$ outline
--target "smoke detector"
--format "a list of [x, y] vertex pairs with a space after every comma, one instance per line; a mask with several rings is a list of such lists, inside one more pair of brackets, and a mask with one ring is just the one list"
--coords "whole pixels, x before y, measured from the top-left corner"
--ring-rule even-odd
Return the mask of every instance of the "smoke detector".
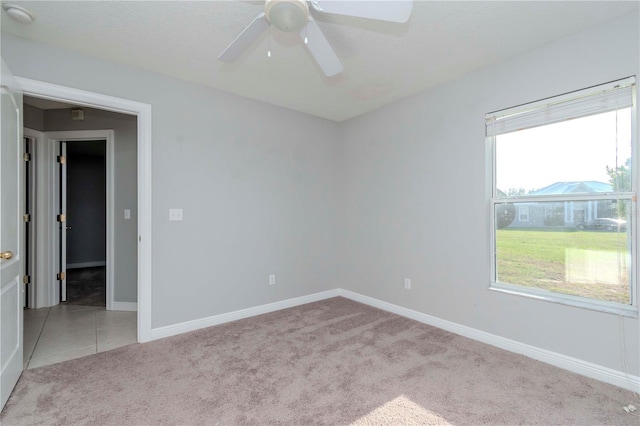
[[12, 18], [15, 21], [25, 25], [29, 25], [34, 21], [35, 17], [30, 11], [23, 7], [11, 4], [3, 4], [3, 8], [6, 12], [8, 16]]

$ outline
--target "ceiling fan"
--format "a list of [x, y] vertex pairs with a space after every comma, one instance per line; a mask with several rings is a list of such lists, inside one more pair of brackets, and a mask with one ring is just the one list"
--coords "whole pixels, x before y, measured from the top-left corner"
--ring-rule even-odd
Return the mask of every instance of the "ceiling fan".
[[386, 1], [351, 0], [346, 1], [338, 0], [265, 0], [265, 8], [231, 43], [217, 58], [222, 62], [232, 62], [236, 60], [272, 25], [284, 32], [297, 32], [307, 48], [325, 75], [329, 77], [338, 74], [344, 70], [343, 66], [317, 24], [311, 12], [316, 12], [379, 20], [400, 23], [404, 23], [409, 19], [413, 5], [413, 1], [404, 0]]

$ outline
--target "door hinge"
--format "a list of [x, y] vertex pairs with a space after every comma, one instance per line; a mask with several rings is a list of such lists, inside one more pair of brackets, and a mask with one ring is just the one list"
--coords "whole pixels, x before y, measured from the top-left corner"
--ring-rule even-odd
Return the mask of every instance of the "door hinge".
[[57, 221], [61, 223], [64, 223], [66, 219], [66, 215], [62, 214], [58, 214], [60, 215], [57, 215]]
[[29, 214], [24, 214], [23, 217], [23, 219], [25, 223], [29, 223], [31, 220], [31, 215]]
[[61, 155], [59, 156], [57, 156], [57, 162], [61, 164], [65, 164], [66, 162], [66, 157]]
[[28, 275], [24, 275], [23, 278], [23, 283], [25, 284], [29, 284], [30, 282], [30, 276]]
[[65, 272], [61, 272], [57, 274], [57, 279], [61, 281], [66, 279], [66, 274]]
[[29, 153], [24, 153], [23, 155], [23, 159], [26, 163], [27, 162], [31, 161], [31, 154]]

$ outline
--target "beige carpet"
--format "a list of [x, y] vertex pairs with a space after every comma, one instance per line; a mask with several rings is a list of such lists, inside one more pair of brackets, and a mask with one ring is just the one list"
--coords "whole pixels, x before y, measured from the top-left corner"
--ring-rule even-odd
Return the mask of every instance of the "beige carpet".
[[448, 425], [517, 424], [638, 425], [640, 419], [624, 412], [622, 406], [631, 403], [639, 405], [631, 392], [564, 371], [560, 369], [342, 298], [327, 300], [206, 329], [145, 344], [135, 345], [25, 372], [1, 416], [2, 425], [46, 424], [67, 425], [191, 425], [280, 424], [284, 425], [343, 424], [379, 425], [424, 424]]

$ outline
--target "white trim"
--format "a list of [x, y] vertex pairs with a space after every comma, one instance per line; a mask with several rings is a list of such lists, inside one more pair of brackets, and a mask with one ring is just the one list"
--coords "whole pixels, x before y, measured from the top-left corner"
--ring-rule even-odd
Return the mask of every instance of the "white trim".
[[151, 178], [152, 110], [151, 105], [129, 100], [48, 83], [24, 78], [15, 77], [25, 94], [53, 100], [71, 102], [75, 104], [116, 112], [136, 115], [138, 120], [138, 161], [138, 298], [138, 316], [137, 321], [139, 342], [145, 342], [151, 340], [151, 280], [152, 273], [151, 264], [151, 231], [152, 227]]
[[[67, 205], [68, 193], [67, 195], [68, 181], [68, 170], [66, 161], [59, 161], [56, 167], [59, 173], [59, 178], [55, 181], [57, 185], [57, 191], [55, 198], [58, 202], [57, 214], [68, 217]], [[60, 243], [55, 246], [59, 249], [51, 248], [57, 252], [57, 256], [59, 260], [59, 267], [57, 271], [60, 274], [66, 274], [67, 242], [67, 231], [66, 227], [68, 222], [66, 220], [60, 224], [56, 233]], [[67, 280], [64, 276], [60, 281], [60, 302], [67, 302]], [[60, 141], [55, 143], [58, 153], [61, 157], [67, 157], [67, 141]], [[107, 194], [110, 188], [106, 188]], [[109, 223], [105, 224], [109, 229]], [[51, 196], [51, 194], [46, 195]]]
[[575, 307], [584, 309], [597, 310], [606, 313], [625, 316], [633, 318], [638, 318], [639, 313], [638, 306], [626, 305], [619, 303], [593, 299], [539, 289], [519, 286], [506, 283], [497, 283], [493, 282], [488, 290], [517, 296]]
[[[35, 294], [35, 308], [49, 307], [59, 303], [59, 287], [56, 278], [58, 265], [55, 256], [58, 250], [54, 250], [56, 239], [54, 229], [58, 228], [55, 219], [57, 208], [54, 195], [58, 178], [55, 165], [56, 150], [54, 144], [47, 143], [48, 139], [46, 133], [24, 127], [24, 135], [34, 139], [35, 145], [33, 154], [35, 187], [33, 216], [34, 220], [35, 244], [35, 250], [32, 283]], [[52, 194], [49, 196], [42, 196], [45, 194]]]
[[[115, 187], [114, 179], [115, 173], [114, 162], [114, 131], [110, 129], [105, 130], [53, 131], [44, 133], [47, 143], [56, 147], [59, 141], [89, 141], [100, 140], [105, 142], [106, 206], [106, 309], [111, 311], [114, 298], [114, 266], [115, 232], [114, 212], [115, 206], [114, 199]], [[50, 239], [56, 243], [59, 239], [57, 228], [57, 222], [53, 221], [51, 230], [53, 234]], [[59, 295], [58, 286], [55, 284], [55, 299], [50, 301], [49, 306], [58, 305]], [[53, 180], [56, 192], [60, 190], [59, 185], [59, 180], [56, 176]], [[51, 269], [49, 276], [55, 276], [57, 271]], [[58, 253], [58, 244], [51, 250]], [[53, 164], [55, 157], [47, 159]], [[53, 167], [54, 174], [57, 168]], [[51, 204], [55, 208], [55, 202]]]
[[335, 289], [322, 292], [290, 299], [240, 310], [176, 324], [152, 329], [151, 334], [153, 340], [172, 336], [208, 327], [272, 312], [305, 304], [340, 296], [340, 289]]
[[114, 265], [115, 259], [115, 168], [115, 137], [113, 129], [106, 144], [106, 161], [105, 165], [106, 171], [107, 198], [106, 203], [107, 242], [111, 241], [111, 244], [107, 244], [106, 249], [106, 310], [112, 310], [114, 301], [115, 275], [115, 269]]
[[577, 201], [620, 200], [632, 200], [634, 196], [634, 192], [622, 192], [618, 193], [612, 192], [602, 192], [598, 193], [584, 193], [575, 195], [567, 194], [537, 195], [504, 196], [500, 197], [495, 197], [495, 204], [512, 203], [529, 203], [556, 202]]
[[484, 343], [540, 361], [575, 373], [637, 392], [640, 390], [640, 377], [626, 374], [622, 372], [585, 361], [502, 337], [422, 313], [347, 290], [340, 289], [338, 293], [343, 297], [405, 317]]
[[41, 187], [48, 188], [48, 181], [46, 170], [41, 168], [38, 160], [41, 151], [46, 152], [44, 145], [44, 133], [24, 126], [23, 131], [23, 137], [33, 140], [32, 150], [32, 169], [33, 173], [32, 178], [31, 198], [32, 202], [31, 210], [32, 218], [32, 241], [30, 242], [32, 255], [31, 262], [31, 272], [32, 270], [31, 282], [30, 301], [29, 308], [38, 308], [48, 306], [49, 292], [46, 285], [44, 290], [37, 285], [46, 275], [52, 261], [52, 257], [51, 250], [48, 250], [46, 230], [46, 219], [48, 217], [48, 205], [39, 205], [36, 201], [38, 193], [36, 188]]
[[137, 166], [138, 186], [138, 296], [138, 339], [140, 343], [152, 340], [152, 253], [152, 122], [151, 105], [141, 104], [137, 114], [138, 118], [138, 162]]
[[121, 302], [113, 301], [111, 305], [111, 310], [116, 311], [136, 311], [138, 310], [136, 302]]
[[94, 261], [90, 262], [86, 262], [72, 263], [73, 264], [67, 263], [66, 268], [67, 270], [71, 269], [86, 268], [95, 267], [106, 266], [107, 262], [105, 261]]

